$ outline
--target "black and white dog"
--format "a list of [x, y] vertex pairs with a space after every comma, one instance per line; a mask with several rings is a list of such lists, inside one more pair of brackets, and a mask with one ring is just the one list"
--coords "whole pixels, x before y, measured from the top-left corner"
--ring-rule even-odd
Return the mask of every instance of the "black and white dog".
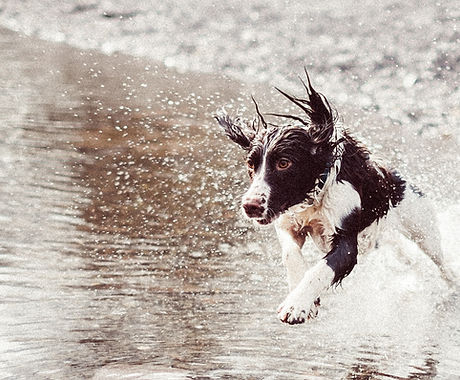
[[[246, 215], [262, 225], [274, 222], [282, 251], [282, 259], [287, 271], [287, 277], [290, 293], [279, 308], [279, 320], [291, 324], [303, 323], [306, 319], [316, 317], [320, 294], [334, 284], [339, 284], [352, 270], [357, 262], [358, 243], [363, 235], [369, 235], [380, 221], [389, 217], [388, 213], [396, 215], [397, 222], [392, 223], [405, 235], [417, 243], [439, 267], [444, 278], [450, 279], [442, 262], [442, 254], [434, 215], [422, 194], [407, 185], [397, 172], [384, 167], [370, 158], [369, 151], [343, 129], [337, 115], [324, 95], [314, 91], [306, 71], [307, 82], [302, 81], [307, 93], [307, 99], [292, 96], [278, 89], [278, 91], [302, 110], [303, 115], [268, 114], [273, 116], [285, 118], [293, 122], [281, 126], [266, 122], [255, 102], [257, 116], [252, 123], [240, 118], [232, 119], [223, 110], [216, 118], [228, 137], [247, 151], [247, 167], [252, 183], [242, 199], [242, 206]], [[300, 251], [308, 234], [318, 248], [327, 255], [309, 270]]]

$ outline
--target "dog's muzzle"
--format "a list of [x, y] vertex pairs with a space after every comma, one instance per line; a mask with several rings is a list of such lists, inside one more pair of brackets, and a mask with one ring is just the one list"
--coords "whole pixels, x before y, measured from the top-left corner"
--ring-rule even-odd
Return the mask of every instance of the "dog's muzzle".
[[247, 198], [243, 199], [243, 201], [242, 206], [246, 214], [249, 218], [261, 218], [263, 217], [266, 210], [265, 203], [266, 205], [266, 201], [264, 197], [250, 197], [252, 198]]
[[272, 216], [268, 211], [267, 202], [266, 198], [264, 194], [259, 194], [254, 196], [245, 196], [242, 201], [242, 207], [245, 213], [248, 218], [253, 219], [258, 223], [264, 225], [270, 224], [277, 217], [273, 214]]

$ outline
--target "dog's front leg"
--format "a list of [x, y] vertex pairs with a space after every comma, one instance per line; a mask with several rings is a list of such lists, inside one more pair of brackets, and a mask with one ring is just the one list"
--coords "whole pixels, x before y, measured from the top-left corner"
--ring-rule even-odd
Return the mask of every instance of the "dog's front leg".
[[275, 223], [275, 227], [281, 247], [282, 261], [286, 269], [288, 286], [290, 292], [297, 286], [304, 276], [307, 268], [306, 264], [301, 252], [301, 249], [305, 241], [305, 234], [298, 230], [291, 223], [288, 216], [282, 215]]
[[281, 321], [291, 324], [303, 323], [306, 319], [315, 317], [317, 313], [317, 304], [315, 302], [320, 295], [333, 284], [338, 283], [347, 275], [351, 272], [357, 261], [357, 232], [339, 230], [334, 235], [332, 241], [332, 249], [324, 258], [313, 267], [307, 271], [298, 285], [287, 297], [278, 310], [278, 316]]

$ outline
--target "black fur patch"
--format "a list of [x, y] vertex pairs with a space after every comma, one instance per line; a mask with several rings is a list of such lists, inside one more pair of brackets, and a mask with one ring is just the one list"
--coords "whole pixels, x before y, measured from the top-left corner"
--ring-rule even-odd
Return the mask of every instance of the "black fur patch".
[[352, 271], [357, 262], [358, 246], [357, 237], [361, 223], [360, 222], [360, 209], [356, 209], [342, 221], [342, 228], [337, 228], [337, 231], [332, 238], [332, 249], [325, 257], [328, 266], [332, 268], [334, 272], [334, 278], [331, 284], [340, 284], [343, 279]]

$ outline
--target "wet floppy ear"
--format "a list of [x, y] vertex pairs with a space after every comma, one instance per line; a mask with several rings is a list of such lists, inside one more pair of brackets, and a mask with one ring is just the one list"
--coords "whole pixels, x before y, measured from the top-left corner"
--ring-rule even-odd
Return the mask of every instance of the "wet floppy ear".
[[239, 119], [232, 119], [225, 111], [221, 111], [215, 118], [220, 125], [224, 130], [225, 134], [233, 141], [242, 147], [243, 149], [248, 150], [250, 149], [252, 139], [254, 138], [254, 134], [245, 128], [244, 122]]

